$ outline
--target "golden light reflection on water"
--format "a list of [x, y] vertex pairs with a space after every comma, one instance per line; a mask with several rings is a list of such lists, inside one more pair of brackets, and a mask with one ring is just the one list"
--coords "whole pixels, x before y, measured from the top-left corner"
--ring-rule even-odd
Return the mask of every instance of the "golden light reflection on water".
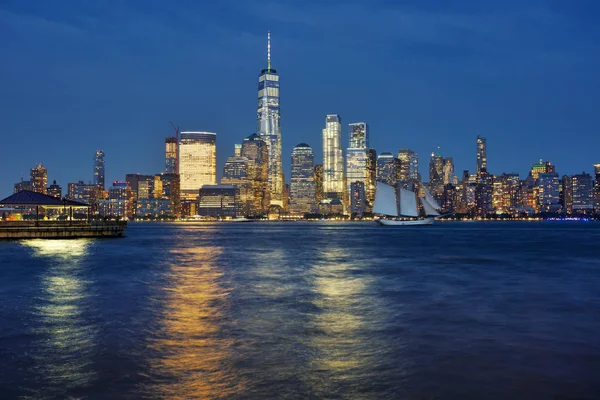
[[70, 390], [88, 386], [94, 378], [94, 372], [89, 368], [96, 341], [96, 327], [84, 316], [86, 303], [90, 295], [88, 282], [82, 279], [83, 272], [81, 262], [86, 255], [90, 240], [28, 240], [21, 243], [33, 250], [33, 257], [43, 260], [39, 297], [33, 320], [38, 321], [35, 333], [41, 335], [36, 347], [34, 357], [36, 364], [34, 368], [39, 370], [46, 382], [41, 390], [44, 395], [64, 393]]
[[[314, 278], [314, 288], [316, 296], [314, 302], [322, 311], [315, 316], [314, 322], [315, 326], [322, 334], [313, 336], [312, 347], [317, 350], [313, 359], [313, 370], [325, 372], [327, 377], [324, 381], [327, 386], [334, 381], [347, 380], [351, 383], [360, 370], [368, 370], [378, 362], [374, 357], [371, 345], [363, 333], [369, 329], [365, 314], [368, 309], [368, 304], [364, 304], [366, 297], [365, 292], [371, 283], [372, 279], [363, 275], [355, 275], [351, 274], [353, 266], [348, 262], [348, 250], [327, 248], [322, 251], [321, 258], [323, 262], [313, 268]], [[329, 391], [321, 386], [320, 390]]]
[[241, 380], [232, 374], [228, 353], [233, 341], [220, 334], [223, 316], [226, 311], [229, 293], [220, 282], [224, 274], [216, 265], [214, 261], [221, 253], [221, 248], [198, 247], [189, 249], [177, 249], [172, 252], [172, 257], [175, 261], [170, 269], [164, 302], [160, 320], [161, 330], [155, 333], [149, 345], [156, 356], [150, 362], [151, 376], [154, 382], [146, 389], [154, 397], [176, 399], [200, 398], [205, 399], [228, 398], [240, 392], [244, 386]]

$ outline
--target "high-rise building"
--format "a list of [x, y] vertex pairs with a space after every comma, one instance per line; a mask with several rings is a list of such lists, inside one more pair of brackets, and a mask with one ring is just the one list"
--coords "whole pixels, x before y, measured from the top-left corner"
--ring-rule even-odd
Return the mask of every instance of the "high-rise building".
[[182, 197], [197, 198], [199, 189], [204, 185], [216, 185], [216, 134], [209, 132], [181, 132], [179, 148], [179, 167], [181, 191]]
[[76, 201], [84, 203], [92, 206], [92, 211], [96, 211], [97, 207], [97, 202], [100, 197], [101, 190], [99, 186], [94, 184], [86, 184], [82, 181], [75, 183], [68, 183], [68, 190], [67, 199]]
[[344, 166], [343, 151], [341, 145], [342, 130], [341, 125], [341, 118], [336, 114], [331, 114], [326, 116], [326, 125], [322, 132], [323, 138], [323, 184], [324, 196], [327, 198], [335, 198], [344, 199], [346, 189], [344, 183]]
[[366, 199], [365, 208], [365, 212], [371, 212], [374, 204], [376, 183], [377, 175], [377, 158], [376, 149], [370, 148], [367, 152], [367, 179], [365, 183], [365, 201]]
[[369, 148], [369, 138], [368, 125], [364, 122], [358, 122], [349, 124], [350, 131], [349, 146], [351, 148], [360, 148], [364, 149]]
[[356, 181], [351, 184], [350, 191], [350, 213], [356, 215], [360, 216], [367, 210], [366, 197], [365, 184], [361, 181]]
[[94, 158], [94, 167], [93, 184], [99, 186], [101, 190], [105, 190], [105, 163], [104, 159], [105, 153], [101, 150], [96, 150]]
[[503, 173], [503, 174], [493, 179], [493, 208], [499, 213], [513, 213], [519, 205], [520, 199], [520, 184], [519, 175], [515, 173]]
[[30, 191], [32, 190], [32, 186], [30, 181], [26, 181], [22, 180], [19, 182], [14, 184], [14, 193], [18, 193], [19, 191], [26, 190]]
[[313, 213], [317, 212], [316, 197], [316, 186], [314, 176], [314, 154], [312, 148], [304, 143], [300, 143], [293, 149], [291, 157], [290, 203], [289, 208], [291, 213]]
[[479, 176], [479, 180], [475, 187], [475, 192], [476, 214], [481, 217], [485, 217], [493, 211], [493, 176], [487, 173], [485, 168], [480, 171]]
[[46, 194], [47, 186], [47, 171], [45, 167], [40, 163], [37, 166], [31, 169], [30, 174], [31, 190], [35, 192]]
[[134, 205], [132, 192], [127, 182], [114, 181], [111, 187], [107, 190], [109, 198], [97, 201], [99, 215], [104, 216], [124, 218], [134, 218]]
[[241, 143], [239, 144], [234, 144], [234, 156], [239, 157], [241, 156], [242, 149], [242, 145]]
[[577, 213], [592, 213], [594, 206], [594, 198], [593, 194], [594, 190], [592, 176], [584, 172], [571, 176], [572, 192], [572, 212]]
[[487, 147], [486, 138], [478, 135], [477, 138], [477, 151], [476, 174], [479, 175], [484, 168], [487, 172]]
[[[373, 167], [371, 158], [372, 156], [369, 147], [368, 125], [363, 122], [349, 124], [350, 132], [349, 137], [349, 147], [346, 151], [346, 187], [348, 199], [352, 197], [352, 184], [356, 182], [363, 182], [362, 190], [365, 197], [364, 202], [366, 202], [366, 192], [367, 188], [374, 191], [374, 181], [372, 181], [372, 171]], [[364, 209], [359, 212], [362, 213]]]
[[596, 212], [600, 212], [600, 164], [594, 164], [594, 182], [595, 180], [594, 189], [594, 208]]
[[267, 213], [270, 203], [270, 196], [271, 192], [269, 188], [268, 173], [268, 164], [269, 160], [268, 145], [258, 134], [253, 134], [243, 140], [241, 151], [241, 156], [246, 158], [252, 162], [249, 168], [249, 172], [252, 183], [252, 194], [253, 202], [251, 206], [251, 214], [258, 215], [262, 215]]
[[438, 153], [432, 152], [430, 160], [429, 169], [429, 177], [430, 185], [433, 186], [443, 184], [443, 164], [444, 166], [443, 157]]
[[555, 212], [559, 211], [561, 207], [560, 202], [560, 183], [558, 174], [555, 171], [550, 173], [542, 173], [538, 174], [537, 182], [538, 198], [538, 210], [541, 212]]
[[177, 169], [177, 159], [178, 145], [176, 137], [167, 137], [165, 140], [165, 171], [170, 174], [174, 173], [178, 173]]
[[452, 157], [448, 157], [443, 159], [443, 184], [445, 185], [452, 184], [456, 184], [455, 179], [454, 166]]
[[392, 153], [386, 152], [382, 152], [377, 158], [377, 174], [376, 180], [387, 184], [393, 186], [395, 186], [398, 180], [400, 167], [400, 160], [394, 157]]
[[267, 56], [267, 68], [262, 70], [259, 76], [258, 89], [257, 133], [264, 141], [268, 143], [268, 178], [270, 190], [270, 203], [274, 205], [283, 206], [283, 190], [282, 149], [280, 122], [280, 109], [279, 76], [276, 70], [271, 68], [270, 45], [270, 32], [268, 33]]
[[62, 198], [62, 190], [61, 186], [56, 183], [55, 179], [52, 184], [47, 188], [47, 194], [54, 197], [58, 198]]
[[234, 217], [241, 216], [242, 211], [240, 207], [239, 198], [239, 188], [233, 185], [205, 185], [199, 190], [198, 215], [213, 217]]
[[418, 171], [418, 154], [412, 150], [405, 147], [398, 150], [398, 158], [400, 161], [400, 167], [399, 180], [404, 182], [413, 181], [415, 182], [419, 180]]
[[538, 179], [539, 174], [547, 174], [554, 173], [555, 171], [555, 166], [550, 163], [550, 161], [544, 161], [540, 159], [539, 163], [537, 164], [533, 164], [531, 167], [531, 173], [534, 180]]
[[239, 190], [239, 208], [242, 214], [249, 215], [256, 213], [253, 210], [254, 196], [252, 174], [254, 166], [254, 162], [245, 157], [239, 156], [230, 156], [226, 162], [223, 169], [223, 175], [221, 179], [221, 185], [231, 185], [236, 186]]
[[317, 204], [321, 202], [324, 198], [323, 183], [323, 165], [321, 164], [317, 164], [314, 168], [314, 177], [316, 189], [315, 190], [316, 200]]

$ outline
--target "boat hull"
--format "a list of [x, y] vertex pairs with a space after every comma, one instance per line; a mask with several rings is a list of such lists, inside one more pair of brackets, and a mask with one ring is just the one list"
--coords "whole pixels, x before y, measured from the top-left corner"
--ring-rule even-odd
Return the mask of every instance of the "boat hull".
[[386, 219], [382, 218], [375, 221], [379, 224], [386, 226], [413, 226], [432, 225], [435, 218], [429, 218], [410, 220], [400, 220]]

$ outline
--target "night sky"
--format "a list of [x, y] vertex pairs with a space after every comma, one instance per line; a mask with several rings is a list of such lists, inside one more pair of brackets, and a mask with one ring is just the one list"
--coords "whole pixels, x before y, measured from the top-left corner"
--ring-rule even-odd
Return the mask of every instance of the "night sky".
[[479, 1], [273, 1], [66, 1], [0, 0], [0, 196], [9, 195], [23, 173], [28, 180], [29, 170], [41, 161], [49, 170], [49, 181], [56, 179], [66, 193], [67, 182], [92, 180], [94, 151], [105, 150], [107, 181], [124, 180], [125, 173], [158, 173], [164, 170], [164, 137], [172, 135], [169, 119], [185, 130], [217, 131], [218, 176], [234, 145], [256, 130], [257, 77], [266, 64], [266, 33], [272, 31], [272, 65], [281, 75], [282, 134], [284, 171], [289, 182], [290, 154], [294, 145], [304, 141], [315, 149], [317, 163], [322, 161], [321, 131], [327, 113], [340, 113], [344, 127], [343, 147], [348, 147], [348, 122], [366, 121], [370, 126], [370, 143], [379, 153], [407, 146], [420, 153], [420, 169], [426, 180], [430, 152], [440, 146], [442, 156], [454, 158], [456, 174], [475, 168], [476, 135], [488, 138], [488, 168], [492, 173], [517, 172], [524, 178], [531, 164], [543, 157], [556, 165], [559, 175], [592, 171], [592, 163], [600, 163], [600, 24], [600, 1]]

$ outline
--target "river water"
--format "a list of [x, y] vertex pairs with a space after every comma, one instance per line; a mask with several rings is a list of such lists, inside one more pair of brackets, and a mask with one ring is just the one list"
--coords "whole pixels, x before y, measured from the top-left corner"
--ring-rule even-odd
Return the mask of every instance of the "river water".
[[172, 224], [131, 223], [123, 239], [39, 240], [0, 243], [0, 398], [84, 398], [321, 399], [600, 399], [600, 224], [576, 222], [447, 222], [428, 227], [381, 228], [368, 223], [302, 222], [258, 222], [254, 223]]

